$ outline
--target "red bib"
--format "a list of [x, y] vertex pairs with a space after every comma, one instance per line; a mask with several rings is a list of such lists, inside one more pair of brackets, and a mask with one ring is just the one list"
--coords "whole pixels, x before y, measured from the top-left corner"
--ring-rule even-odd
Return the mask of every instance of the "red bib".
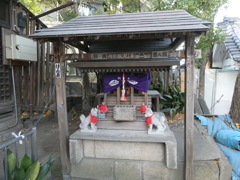
[[147, 125], [152, 124], [152, 118], [154, 114], [148, 117], [146, 117], [146, 121], [145, 119], [146, 124], [149, 124]]
[[98, 118], [96, 116], [92, 116], [90, 113], [90, 122], [94, 124], [98, 121]]

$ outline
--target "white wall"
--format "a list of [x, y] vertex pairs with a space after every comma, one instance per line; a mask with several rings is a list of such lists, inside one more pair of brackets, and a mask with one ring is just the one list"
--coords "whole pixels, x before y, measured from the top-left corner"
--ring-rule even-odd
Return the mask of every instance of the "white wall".
[[[204, 98], [209, 109], [211, 114], [216, 114], [220, 115], [224, 114], [228, 114], [231, 104], [234, 88], [237, 75], [238, 71], [220, 69], [222, 70], [210, 69], [206, 69], [205, 72], [205, 94]], [[219, 98], [223, 95], [221, 99]], [[218, 104], [216, 102], [219, 100]]]

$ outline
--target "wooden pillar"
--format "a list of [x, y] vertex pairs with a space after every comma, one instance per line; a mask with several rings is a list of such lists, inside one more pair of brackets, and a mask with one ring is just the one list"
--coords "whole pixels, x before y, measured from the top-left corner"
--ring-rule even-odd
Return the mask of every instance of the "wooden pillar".
[[120, 105], [120, 87], [118, 87], [117, 90], [117, 105]]
[[148, 93], [146, 92], [144, 92], [144, 101], [145, 105], [149, 106], [148, 105]]
[[64, 54], [63, 50], [63, 46], [61, 42], [55, 42], [54, 45], [54, 50], [55, 66], [56, 86], [56, 96], [57, 110], [59, 130], [60, 143], [61, 157], [62, 171], [63, 177], [69, 176], [70, 171], [69, 149], [68, 151], [69, 144], [69, 138], [68, 125], [67, 112], [66, 101], [65, 74], [63, 58], [63, 54]]
[[131, 105], [135, 104], [134, 103], [134, 88], [132, 87], [130, 87], [131, 91], [130, 90], [131, 98]]
[[106, 106], [107, 104], [107, 93], [104, 93], [104, 102]]
[[194, 90], [193, 86], [194, 78], [194, 37], [186, 37], [185, 46], [186, 47], [185, 52], [185, 108], [184, 121], [185, 119], [184, 126], [184, 143], [185, 163], [185, 180], [194, 180], [194, 171], [193, 150], [193, 146], [194, 140], [193, 136], [194, 126]]
[[[30, 62], [30, 84], [29, 82], [30, 86], [30, 90], [29, 101], [29, 107], [30, 119], [34, 118], [33, 117], [33, 82], [34, 76], [33, 74], [34, 62]], [[36, 22], [35, 20], [31, 20], [31, 27], [30, 34], [33, 34], [35, 32], [35, 28]]]

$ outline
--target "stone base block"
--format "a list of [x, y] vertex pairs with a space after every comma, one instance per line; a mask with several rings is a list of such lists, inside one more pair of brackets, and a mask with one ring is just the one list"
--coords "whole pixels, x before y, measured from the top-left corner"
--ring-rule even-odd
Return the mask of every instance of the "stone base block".
[[[75, 178], [82, 179], [109, 180], [142, 180], [140, 179], [149, 180], [184, 180], [184, 162], [178, 162], [178, 169], [171, 169], [167, 168], [164, 162], [135, 161], [125, 160], [102, 159], [92, 158], [85, 158], [78, 164], [71, 164], [71, 176], [74, 180]], [[208, 180], [206, 179], [212, 180], [219, 179], [219, 169], [218, 164], [214, 161], [194, 161], [195, 176], [195, 180]]]

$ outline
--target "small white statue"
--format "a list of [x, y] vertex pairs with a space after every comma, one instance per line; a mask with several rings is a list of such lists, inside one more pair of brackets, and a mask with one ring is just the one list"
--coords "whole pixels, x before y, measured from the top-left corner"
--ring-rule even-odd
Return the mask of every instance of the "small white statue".
[[[91, 111], [91, 113], [86, 117], [82, 114], [80, 117], [81, 122], [79, 126], [81, 128], [81, 132], [96, 132], [97, 128], [96, 124], [98, 120], [97, 116], [98, 110], [97, 108], [92, 108]], [[91, 127], [89, 130], [89, 123]]]
[[[165, 124], [166, 118], [164, 114], [160, 112], [158, 113], [153, 113], [151, 109], [152, 108], [147, 107], [147, 109], [145, 113], [146, 120], [146, 124], [149, 125], [148, 132], [148, 134], [164, 134], [164, 130], [166, 129], [166, 125]], [[157, 129], [156, 131], [151, 130], [153, 129], [153, 125], [154, 125], [158, 128]]]

